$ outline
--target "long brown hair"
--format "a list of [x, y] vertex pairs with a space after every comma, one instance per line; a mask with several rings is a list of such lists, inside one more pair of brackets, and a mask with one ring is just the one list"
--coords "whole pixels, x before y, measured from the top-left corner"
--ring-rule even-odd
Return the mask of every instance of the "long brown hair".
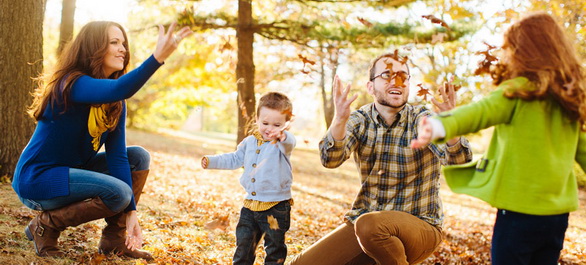
[[575, 50], [564, 31], [552, 16], [544, 12], [537, 12], [529, 15], [511, 26], [504, 35], [503, 49], [505, 53], [503, 59], [499, 64], [496, 72], [492, 73], [496, 85], [507, 79], [521, 76], [527, 78], [536, 85], [536, 90], [516, 90], [504, 92], [508, 98], [521, 98], [526, 100], [543, 99], [550, 96], [561, 105], [566, 114], [573, 120], [579, 121], [585, 131], [586, 117], [586, 84], [583, 70]]
[[[28, 113], [37, 121], [41, 119], [44, 112], [48, 105], [59, 104], [64, 104], [64, 113], [70, 103], [70, 92], [74, 81], [82, 75], [86, 75], [94, 78], [103, 79], [116, 79], [126, 73], [127, 66], [129, 62], [129, 50], [126, 32], [120, 24], [108, 21], [94, 21], [87, 24], [82, 28], [74, 40], [68, 43], [59, 57], [53, 72], [47, 75], [43, 75], [39, 77], [40, 83], [33, 93], [34, 98], [32, 104], [29, 108]], [[109, 76], [105, 76], [103, 69], [104, 59], [108, 49], [109, 42], [108, 29], [113, 26], [117, 27], [121, 30], [126, 41], [123, 45], [126, 50], [123, 69], [115, 72]], [[106, 104], [107, 115], [109, 120], [114, 121], [121, 115], [122, 109], [122, 101]]]

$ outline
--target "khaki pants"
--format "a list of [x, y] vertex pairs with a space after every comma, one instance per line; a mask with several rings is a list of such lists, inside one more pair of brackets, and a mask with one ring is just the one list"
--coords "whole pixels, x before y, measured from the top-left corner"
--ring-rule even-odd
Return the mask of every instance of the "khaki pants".
[[339, 265], [378, 264], [382, 265], [391, 264], [414, 264], [422, 261], [433, 253], [442, 240], [442, 234], [437, 228], [410, 214], [398, 211], [384, 211], [365, 214], [359, 217], [354, 224], [346, 222], [328, 234], [297, 256], [288, 265]]

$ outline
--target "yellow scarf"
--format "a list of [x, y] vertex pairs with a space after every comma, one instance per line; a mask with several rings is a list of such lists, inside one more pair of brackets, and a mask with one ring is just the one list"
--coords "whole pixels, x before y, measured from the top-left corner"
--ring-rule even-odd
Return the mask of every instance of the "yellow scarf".
[[252, 135], [256, 138], [257, 142], [257, 146], [261, 147], [260, 146], [265, 142], [269, 142], [267, 141], [265, 141], [261, 133], [257, 130], [256, 130], [252, 132]]
[[100, 139], [102, 134], [109, 129], [113, 128], [117, 123], [118, 118], [109, 119], [107, 115], [108, 109], [108, 104], [103, 104], [99, 105], [90, 107], [90, 111], [88, 119], [88, 129], [89, 133], [93, 138], [92, 142], [94, 151], [98, 150], [100, 146]]

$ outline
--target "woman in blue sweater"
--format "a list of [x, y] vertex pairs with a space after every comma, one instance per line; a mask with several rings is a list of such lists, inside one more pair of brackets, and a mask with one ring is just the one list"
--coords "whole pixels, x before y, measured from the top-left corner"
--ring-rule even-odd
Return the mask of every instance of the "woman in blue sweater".
[[[143, 240], [136, 212], [136, 205], [148, 174], [150, 157], [147, 151], [140, 147], [126, 147], [125, 136], [126, 99], [136, 93], [177, 47], [180, 41], [194, 32], [185, 27], [173, 34], [176, 25], [172, 24], [166, 33], [163, 26], [159, 26], [158, 42], [154, 53], [142, 65], [125, 75], [130, 56], [127, 36], [122, 26], [114, 22], [98, 21], [86, 24], [74, 40], [70, 42], [61, 55], [52, 73], [43, 78], [44, 83], [36, 89], [29, 113], [38, 122], [33, 135], [17, 163], [12, 186], [22, 202], [29, 208], [41, 211], [25, 229], [26, 237], [34, 242], [36, 253], [40, 256], [64, 256], [56, 244], [61, 231], [70, 226], [76, 226], [96, 219], [105, 218], [107, 225], [103, 231], [98, 250], [104, 253], [114, 252], [137, 258], [152, 259], [151, 253], [140, 250]], [[105, 144], [105, 152], [97, 152]]]

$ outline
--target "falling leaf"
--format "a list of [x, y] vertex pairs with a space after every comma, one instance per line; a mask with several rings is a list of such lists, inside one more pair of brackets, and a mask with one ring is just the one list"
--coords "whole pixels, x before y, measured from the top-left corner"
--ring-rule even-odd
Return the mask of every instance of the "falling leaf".
[[[390, 57], [390, 58], [394, 59], [394, 60], [399, 62], [404, 65], [408, 60], [408, 56], [400, 56], [397, 49], [395, 49], [393, 53]], [[390, 62], [385, 64], [387, 64], [386, 70], [387, 69], [391, 71], [392, 71], [392, 62]]]
[[451, 30], [447, 23], [443, 20], [438, 18], [433, 15], [423, 15], [422, 17], [427, 19], [431, 21], [432, 23], [439, 24], [449, 30]]
[[227, 50], [229, 50], [227, 51], [233, 50], [233, 46], [230, 44], [230, 40], [231, 36], [228, 36], [228, 39], [225, 39], [224, 45], [223, 43], [220, 48], [220, 52], [222, 53]]
[[434, 34], [432, 35], [432, 39], [431, 44], [440, 43], [444, 42], [444, 37], [445, 39], [448, 35], [446, 33], [440, 32], [441, 33]]
[[270, 214], [267, 218], [267, 222], [269, 223], [269, 228], [273, 230], [277, 230], [279, 229], [279, 225], [277, 219], [275, 218], [271, 215]]
[[315, 63], [315, 61], [310, 60], [302, 55], [300, 54], [298, 54], [298, 56], [302, 61], [305, 64], [303, 65], [307, 64], [314, 65]]
[[311, 69], [308, 65], [315, 65], [316, 62], [309, 59], [300, 54], [298, 54], [298, 57], [302, 60], [303, 64], [303, 68], [304, 69], [300, 70], [303, 74], [309, 74]]
[[358, 19], [360, 23], [361, 23], [367, 27], [369, 27], [369, 28], [373, 26], [373, 24], [367, 20], [361, 17], [356, 18]]
[[480, 75], [484, 73], [490, 74], [492, 72], [491, 71], [490, 67], [496, 63], [497, 61], [498, 63], [498, 58], [492, 55], [491, 56], [491, 51], [496, 48], [496, 47], [485, 42], [484, 43], [487, 47], [487, 49], [483, 51], [476, 52], [475, 54], [480, 55], [484, 55], [484, 59], [480, 61], [479, 60], [478, 66], [474, 73], [476, 75]]
[[393, 76], [395, 86], [400, 87], [406, 87], [405, 82], [407, 79], [407, 74], [406, 74], [403, 72], [398, 72], [394, 73], [394, 78]]
[[424, 88], [422, 84], [421, 84], [416, 85], [420, 88], [417, 93], [417, 96], [423, 97], [423, 100], [426, 101], [427, 101], [427, 95], [431, 95], [431, 92], [430, 94], [429, 89]]
[[342, 26], [346, 29], [350, 29], [352, 26], [346, 21], [342, 21]]
[[[400, 71], [398, 72], [394, 72], [393, 69], [393, 65], [392, 61], [388, 60], [385, 60], [386, 67], [385, 69], [390, 71], [391, 75], [391, 79], [395, 80], [394, 81], [394, 84], [398, 87], [406, 87], [405, 82], [408, 78], [408, 75], [404, 72]], [[398, 54], [398, 50], [395, 50], [394, 54], [390, 57], [394, 60], [399, 62], [404, 65], [405, 65], [409, 57], [405, 56], [399, 56]]]
[[283, 110], [281, 114], [283, 114], [287, 116], [292, 117], [294, 116], [291, 109], [285, 109], [287, 110]]
[[240, 104], [239, 102], [239, 107], [241, 111], [243, 117], [244, 117], [247, 121], [249, 117], [248, 116], [247, 107], [246, 109], [245, 103], [242, 99], [241, 95], [238, 95], [238, 96], [240, 100], [239, 99]]

